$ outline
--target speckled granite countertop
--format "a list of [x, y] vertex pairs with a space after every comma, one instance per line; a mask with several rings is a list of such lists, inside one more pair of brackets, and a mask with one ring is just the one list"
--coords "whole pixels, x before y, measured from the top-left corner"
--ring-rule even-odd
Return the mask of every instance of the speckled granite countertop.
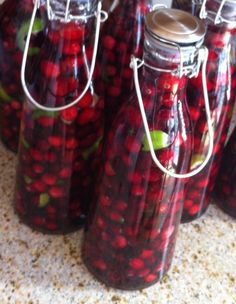
[[14, 181], [15, 156], [6, 150], [0, 144], [0, 269], [0, 304], [21, 304], [25, 303], [30, 304], [42, 303], [47, 304], [104, 304], [108, 303], [121, 304], [213, 304], [236, 304], [236, 222], [212, 205], [206, 215], [199, 220], [191, 224], [186, 224], [181, 226], [174, 259], [171, 269], [162, 282], [142, 291], [132, 292], [119, 291], [105, 287], [93, 278], [82, 263], [80, 253], [80, 247], [82, 232], [78, 232], [64, 236], [47, 236], [33, 231], [24, 225], [20, 223], [12, 208]]

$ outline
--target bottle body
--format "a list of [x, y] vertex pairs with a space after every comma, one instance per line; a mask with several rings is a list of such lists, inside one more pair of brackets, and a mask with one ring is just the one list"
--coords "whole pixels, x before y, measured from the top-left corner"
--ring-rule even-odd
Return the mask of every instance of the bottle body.
[[236, 175], [235, 171], [236, 159], [235, 147], [236, 131], [234, 130], [224, 150], [221, 164], [214, 189], [214, 199], [219, 207], [228, 214], [236, 219], [236, 204], [235, 185], [235, 181]]
[[[106, 142], [104, 159], [98, 186], [96, 190], [96, 200], [92, 207], [87, 226], [83, 248], [83, 259], [88, 268], [96, 277], [107, 285], [122, 289], [138, 289], [147, 287], [160, 280], [167, 271], [171, 263], [175, 245], [176, 237], [181, 216], [185, 181], [181, 179], [172, 178], [158, 169], [152, 160], [144, 129], [136, 95], [133, 93], [128, 101], [123, 105], [114, 121]], [[179, 172], [186, 172], [189, 168], [191, 153], [192, 137], [190, 123], [185, 98], [186, 77], [179, 78], [168, 73], [154, 71], [144, 67], [140, 80], [140, 85], [147, 117], [156, 154], [161, 163], [168, 169]], [[158, 67], [165, 67], [161, 59]], [[144, 56], [148, 63], [149, 52]]]
[[[82, 99], [75, 105], [63, 110], [50, 112], [38, 108], [27, 99], [25, 103], [22, 120], [17, 173], [15, 207], [22, 220], [33, 228], [44, 232], [55, 233], [66, 233], [81, 227], [84, 223], [91, 197], [98, 168], [103, 134], [103, 100], [97, 96], [91, 83], [88, 90]], [[94, 38], [93, 33], [95, 18], [89, 18], [89, 20], [64, 23], [60, 21], [49, 21], [45, 30], [47, 34], [39, 55], [32, 65], [28, 66], [27, 85], [32, 96], [42, 105], [52, 108], [69, 104], [79, 96], [85, 87], [88, 79], [88, 69], [93, 51]]]
[[[207, 67], [207, 83], [208, 93], [214, 130], [214, 147], [213, 154], [206, 167], [197, 175], [190, 179], [186, 187], [186, 194], [182, 218], [182, 222], [189, 222], [201, 216], [207, 209], [209, 205], [216, 178], [219, 168], [232, 114], [232, 109], [235, 102], [236, 83], [235, 82], [236, 73], [235, 64], [235, 47], [233, 42], [235, 38], [235, 29], [224, 23], [215, 26], [211, 21], [207, 21], [207, 31], [205, 39], [205, 44], [209, 51]], [[201, 87], [202, 77], [198, 75], [198, 78], [189, 80], [187, 91], [190, 114], [193, 122], [194, 134], [194, 146], [191, 164], [192, 170], [203, 161], [205, 153], [208, 147], [208, 143], [207, 126], [205, 120], [205, 115], [204, 102]], [[215, 3], [209, 1], [210, 5]]]
[[149, 0], [126, 0], [122, 2], [119, 2], [112, 12], [110, 12], [108, 21], [103, 26], [101, 34], [101, 47], [98, 56], [98, 60], [101, 64], [102, 78], [98, 83], [99, 91], [101, 90], [103, 93], [105, 104], [105, 113], [106, 129], [109, 129], [116, 114], [121, 105], [127, 100], [127, 95], [130, 94], [132, 86], [132, 72], [129, 66], [131, 54], [135, 54], [134, 55], [142, 58], [143, 48], [144, 22], [144, 16], [150, 9]]
[[[23, 92], [20, 79], [20, 70], [25, 40], [33, 7], [32, 1], [24, 0], [15, 0], [11, 1], [7, 0], [0, 7], [0, 71], [0, 136], [5, 145], [11, 150], [15, 152], [17, 151], [23, 100]], [[39, 52], [38, 44], [39, 46], [39, 32], [41, 32], [43, 28], [43, 24], [41, 20], [37, 18], [34, 25], [33, 33], [29, 55], [31, 58]]]

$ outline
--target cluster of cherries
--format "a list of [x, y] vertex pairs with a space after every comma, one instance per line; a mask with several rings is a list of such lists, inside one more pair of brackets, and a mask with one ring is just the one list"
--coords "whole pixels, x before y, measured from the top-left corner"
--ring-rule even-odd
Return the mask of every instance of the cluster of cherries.
[[[230, 53], [229, 45], [230, 47], [229, 39], [236, 34], [234, 30], [223, 26], [219, 27], [208, 23], [208, 32], [205, 39], [205, 44], [208, 48], [209, 52], [207, 67], [207, 86], [212, 118], [214, 129], [214, 148], [212, 156], [204, 169], [198, 174], [190, 179], [186, 187], [186, 195], [182, 218], [182, 222], [188, 222], [193, 220], [202, 215], [206, 210], [209, 205], [222, 157], [223, 150], [222, 148], [225, 144], [226, 139], [232, 114], [232, 108], [234, 104], [236, 95], [236, 73], [235, 62], [236, 58], [234, 53]], [[192, 161], [192, 170], [204, 160], [204, 155], [206, 155], [209, 143], [208, 133], [202, 88], [202, 78], [200, 74], [198, 78], [194, 78], [189, 81], [187, 92], [189, 106], [191, 118], [193, 122], [194, 132], [194, 143]]]
[[[0, 35], [0, 105], [0, 136], [5, 145], [11, 150], [15, 152], [17, 151], [23, 100], [23, 92], [20, 79], [20, 71], [25, 40], [29, 26], [29, 22], [32, 12], [33, 6], [33, 2], [29, 0], [18, 1], [16, 0], [6, 1], [1, 5], [0, 14], [1, 26]], [[39, 49], [37, 46], [40, 39], [40, 35], [38, 35], [36, 40], [33, 34], [31, 43], [34, 47], [31, 46], [29, 56], [32, 57], [38, 53]], [[34, 33], [39, 33], [43, 27], [42, 22], [37, 18], [33, 30]]]
[[214, 197], [217, 203], [220, 207], [222, 209], [227, 213], [236, 219], [236, 193], [235, 188], [236, 172], [235, 167], [236, 169], [236, 148], [235, 144], [236, 134], [236, 129], [232, 134], [229, 141], [226, 146], [224, 150], [223, 157], [221, 165], [215, 186], [214, 191]]
[[[109, 133], [105, 148], [104, 165], [101, 172], [96, 192], [94, 205], [89, 216], [83, 249], [83, 259], [89, 270], [104, 283], [110, 286], [123, 289], [134, 289], [146, 287], [161, 279], [170, 266], [172, 258], [183, 205], [185, 180], [171, 177], [161, 171], [152, 160], [144, 129], [136, 95], [134, 95], [120, 110]], [[184, 100], [185, 88], [184, 90], [185, 79], [179, 79], [167, 73], [157, 73], [149, 70], [143, 77], [141, 84], [144, 104], [151, 131], [151, 135], [156, 154], [163, 166], [174, 172], [185, 172], [189, 170], [192, 139], [191, 129], [185, 103], [181, 103], [184, 111], [180, 111], [179, 100]], [[174, 93], [178, 87], [178, 94]]]
[[103, 92], [105, 104], [105, 115], [107, 128], [109, 129], [117, 112], [121, 106], [127, 99], [131, 91], [132, 85], [132, 71], [129, 66], [130, 62], [130, 58], [132, 54], [138, 57], [142, 58], [143, 48], [144, 22], [144, 17], [150, 9], [149, 0], [143, 0], [135, 1], [131, 0], [125, 0], [114, 9], [114, 11], [110, 13], [107, 21], [101, 32], [101, 43], [100, 50], [98, 54], [98, 60], [101, 64], [101, 68], [102, 74], [101, 79], [98, 83], [99, 89]]
[[[61, 111], [44, 111], [33, 106], [31, 102], [27, 102], [23, 111], [21, 135], [19, 149], [19, 162], [17, 171], [16, 192], [16, 209], [22, 220], [35, 229], [55, 233], [66, 233], [83, 225], [93, 190], [100, 157], [103, 134], [103, 100], [96, 95], [92, 83], [89, 89], [78, 104]], [[51, 107], [63, 106], [69, 104], [79, 96], [85, 87], [88, 73], [87, 68], [90, 63], [93, 49], [93, 44], [86, 33], [91, 24], [82, 22], [75, 22], [63, 23], [54, 20], [47, 28], [47, 36], [41, 48], [40, 53], [29, 68], [27, 82], [31, 95], [44, 106]]]

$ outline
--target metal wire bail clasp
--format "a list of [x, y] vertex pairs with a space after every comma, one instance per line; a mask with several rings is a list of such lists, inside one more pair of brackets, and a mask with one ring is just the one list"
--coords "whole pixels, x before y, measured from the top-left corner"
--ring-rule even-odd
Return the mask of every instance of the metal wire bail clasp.
[[[133, 70], [133, 74], [135, 87], [138, 101], [144, 128], [148, 143], [152, 159], [159, 169], [164, 173], [172, 177], [182, 179], [191, 177], [199, 173], [207, 164], [211, 156], [212, 156], [214, 140], [214, 133], [212, 124], [211, 115], [208, 96], [207, 90], [206, 75], [206, 67], [208, 55], [208, 50], [204, 47], [200, 48], [204, 51], [204, 55], [202, 52], [200, 57], [199, 55], [199, 60], [201, 60], [202, 68], [202, 79], [203, 91], [205, 106], [207, 122], [208, 129], [209, 135], [209, 146], [207, 155], [205, 159], [201, 164], [201, 165], [192, 171], [188, 173], [184, 174], [179, 174], [168, 170], [161, 164], [156, 155], [151, 136], [150, 130], [147, 119], [143, 102], [142, 95], [139, 83], [138, 74], [138, 69], [143, 65], [147, 66], [147, 64], [139, 59], [132, 56], [130, 66]], [[152, 68], [162, 72], [166, 72], [170, 73], [170, 70], [164, 70], [156, 68]]]
[[[217, 11], [218, 12], [210, 11], [212, 10], [207, 11], [206, 8], [206, 4], [207, 0], [203, 0], [203, 1], [199, 15], [200, 20], [201, 19], [204, 19], [209, 18], [210, 20], [214, 22], [214, 24], [219, 24], [223, 22], [236, 26], [236, 22], [234, 21], [229, 20], [223, 17], [221, 13], [222, 13], [222, 10], [227, 1], [228, 0], [221, 0], [220, 6], [219, 7]], [[215, 16], [214, 18], [211, 16]]]
[[[58, 5], [58, 7], [56, 9], [51, 6], [51, 1], [53, 0], [46, 0], [47, 12], [49, 21], [50, 20], [57, 20], [62, 21], [66, 23], [75, 20], [85, 20], [89, 18], [94, 17], [94, 14], [87, 15], [79, 14], [71, 14], [70, 11], [71, 0], [66, 0], [66, 7], [64, 10], [64, 5]], [[81, 4], [80, 7], [83, 8], [85, 7]], [[102, 11], [103, 14], [106, 13]]]
[[[35, 3], [30, 23], [29, 29], [26, 40], [21, 69], [21, 79], [22, 85], [24, 92], [29, 100], [35, 107], [40, 109], [46, 111], [52, 112], [65, 110], [77, 104], [84, 96], [89, 88], [92, 78], [95, 67], [96, 59], [97, 55], [99, 38], [100, 32], [100, 24], [106, 20], [108, 15], [105, 11], [102, 11], [102, 5], [100, 1], [98, 3], [97, 12], [93, 16], [97, 18], [96, 25], [93, 53], [90, 68], [88, 72], [88, 79], [85, 87], [81, 94], [74, 100], [70, 103], [64, 106], [56, 107], [53, 108], [49, 107], [43, 106], [37, 101], [33, 98], [28, 89], [26, 83], [25, 76], [25, 72], [30, 41], [31, 36], [34, 23], [36, 16], [37, 10], [39, 7], [40, 0], [36, 0]], [[69, 1], [66, 3], [70, 3], [70, 0]]]

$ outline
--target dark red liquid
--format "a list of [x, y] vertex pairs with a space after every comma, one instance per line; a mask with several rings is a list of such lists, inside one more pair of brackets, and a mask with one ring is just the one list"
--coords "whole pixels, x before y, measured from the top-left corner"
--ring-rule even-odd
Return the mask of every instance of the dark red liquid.
[[[190, 179], [187, 185], [185, 201], [182, 218], [182, 222], [188, 222], [201, 216], [206, 210], [209, 205], [216, 178], [222, 157], [222, 153], [230, 123], [232, 108], [235, 101], [236, 86], [235, 51], [233, 44], [229, 53], [230, 42], [234, 36], [233, 30], [228, 29], [224, 26], [218, 26], [208, 25], [208, 30], [205, 43], [209, 50], [209, 54], [207, 66], [207, 85], [212, 118], [214, 129], [214, 148], [212, 157], [206, 167], [198, 174]], [[194, 131], [194, 146], [192, 162], [192, 169], [198, 165], [203, 161], [208, 149], [208, 134], [202, 89], [201, 76], [195, 79], [190, 80], [187, 91], [190, 112], [193, 123]]]
[[[29, 23], [33, 7], [33, 2], [28, 0], [6, 0], [0, 7], [0, 136], [5, 145], [11, 150], [15, 152], [17, 151], [23, 99], [23, 91], [21, 86], [20, 73], [22, 59], [24, 46], [24, 41], [26, 37]], [[40, 43], [36, 39], [36, 32], [42, 31], [43, 24], [37, 18], [32, 38], [29, 56], [31, 58], [39, 52], [39, 48], [36, 46]]]
[[[26, 223], [35, 229], [52, 233], [65, 233], [83, 226], [88, 209], [100, 160], [100, 155], [103, 132], [103, 101], [94, 93], [92, 83], [86, 94], [77, 105], [66, 110], [54, 112], [43, 111], [34, 107], [29, 101], [25, 103], [22, 120], [17, 174], [15, 207], [17, 212]], [[51, 22], [46, 31], [47, 35], [41, 49], [40, 54], [30, 68], [27, 83], [31, 93], [41, 104], [51, 107], [68, 104], [78, 96], [84, 88], [87, 81], [87, 64], [90, 64], [93, 47], [93, 19], [86, 23], [70, 23]]]
[[141, 58], [143, 53], [144, 17], [150, 8], [147, 0], [127, 0], [120, 2], [113, 12], [109, 14], [108, 20], [104, 23], [101, 34], [101, 47], [98, 56], [98, 61], [101, 62], [102, 78], [98, 83], [99, 90], [103, 91], [105, 106], [105, 118], [107, 132], [109, 129], [117, 112], [122, 105], [127, 100], [127, 96], [131, 93], [132, 83], [132, 71], [129, 67], [131, 55], [133, 54]]
[[236, 172], [236, 146], [235, 142], [236, 136], [236, 132], [235, 129], [229, 140], [224, 150], [221, 166], [218, 174], [214, 190], [214, 197], [219, 207], [227, 213], [236, 219], [236, 192], [235, 188]]
[[[161, 172], [152, 160], [150, 153], [145, 147], [145, 134], [138, 104], [135, 93], [131, 99], [127, 100], [119, 112], [109, 133], [105, 147], [105, 157], [103, 166], [96, 191], [95, 202], [92, 206], [87, 228], [85, 234], [85, 241], [83, 247], [83, 259], [89, 270], [100, 280], [109, 286], [122, 289], [137, 289], [146, 287], [161, 279], [170, 266], [172, 260], [178, 228], [181, 216], [185, 181], [173, 178]], [[141, 88], [145, 107], [149, 124], [152, 134], [158, 130], [168, 134], [167, 144], [156, 151], [157, 156], [163, 165], [177, 172], [186, 172], [189, 168], [192, 139], [189, 119], [185, 103], [185, 78], [179, 79], [169, 74], [162, 74], [145, 69], [141, 83]]]

